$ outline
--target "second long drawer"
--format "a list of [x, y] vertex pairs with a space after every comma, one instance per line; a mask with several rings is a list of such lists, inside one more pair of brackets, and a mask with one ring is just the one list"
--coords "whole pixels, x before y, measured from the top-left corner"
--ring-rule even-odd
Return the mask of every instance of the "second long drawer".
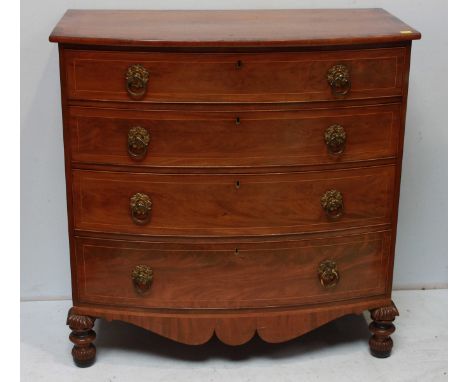
[[400, 104], [307, 110], [247, 111], [147, 111], [70, 107], [68, 112], [69, 118], [71, 158], [74, 163], [87, 163], [159, 167], [225, 167], [313, 165], [358, 162], [396, 157], [400, 130]]
[[392, 215], [395, 165], [377, 167], [319, 172], [249, 175], [169, 175], [73, 170], [73, 196], [75, 228], [79, 230], [156, 235], [189, 235], [198, 236], [237, 235], [241, 236], [314, 232], [389, 223]]

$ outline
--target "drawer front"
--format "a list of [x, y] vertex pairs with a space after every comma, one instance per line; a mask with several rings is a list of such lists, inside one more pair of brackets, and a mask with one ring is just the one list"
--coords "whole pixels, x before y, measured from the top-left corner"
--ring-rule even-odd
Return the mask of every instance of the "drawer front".
[[103, 172], [73, 170], [73, 196], [75, 228], [81, 230], [154, 235], [254, 235], [311, 232], [389, 223], [391, 219], [395, 170], [394, 165], [359, 169], [319, 172], [255, 175], [170, 175]]
[[150, 102], [282, 102], [369, 98], [401, 95], [405, 57], [405, 48], [385, 48], [350, 51], [328, 51], [281, 53], [240, 53], [236, 54], [190, 53], [118, 52], [65, 50], [68, 97], [72, 99]]
[[114, 110], [93, 108], [69, 107], [70, 142], [72, 161], [76, 163], [88, 163], [166, 167], [225, 167], [311, 165], [353, 162], [396, 157], [400, 128], [400, 104], [303, 111], [212, 112]]
[[85, 238], [75, 238], [75, 245], [77, 260], [78, 296], [79, 302], [112, 304], [126, 306], [162, 308], [234, 308], [288, 306], [329, 302], [385, 294], [387, 282], [391, 237], [389, 232], [376, 233], [329, 239], [320, 239], [265, 243], [179, 244], [117, 241]]

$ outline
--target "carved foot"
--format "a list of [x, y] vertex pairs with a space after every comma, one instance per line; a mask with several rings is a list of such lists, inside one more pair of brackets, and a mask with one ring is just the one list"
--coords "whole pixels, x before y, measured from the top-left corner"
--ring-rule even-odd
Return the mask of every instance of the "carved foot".
[[395, 330], [395, 326], [393, 324], [394, 318], [400, 314], [392, 301], [391, 305], [371, 310], [370, 311], [373, 322], [369, 325], [369, 329], [372, 335], [369, 341], [370, 350], [372, 355], [379, 358], [384, 358], [389, 357], [393, 346], [393, 342], [390, 336]]
[[75, 364], [80, 367], [86, 367], [91, 366], [94, 362], [96, 353], [96, 349], [93, 343], [96, 337], [96, 333], [92, 329], [94, 325], [95, 318], [87, 316], [78, 315], [73, 313], [73, 308], [71, 308], [68, 313], [67, 324], [72, 331], [69, 337], [70, 340], [74, 345], [71, 353], [73, 357]]

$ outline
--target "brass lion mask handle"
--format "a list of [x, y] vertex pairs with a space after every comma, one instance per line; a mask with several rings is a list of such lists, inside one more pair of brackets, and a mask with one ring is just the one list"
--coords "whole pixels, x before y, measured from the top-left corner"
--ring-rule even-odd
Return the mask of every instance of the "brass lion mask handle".
[[324, 140], [327, 146], [328, 150], [331, 154], [340, 154], [344, 151], [346, 140], [346, 132], [343, 126], [337, 124], [333, 124], [326, 129], [324, 133]]
[[326, 260], [321, 262], [319, 266], [318, 272], [318, 276], [321, 283], [324, 288], [330, 288], [336, 286], [340, 278], [336, 263], [330, 260]]
[[321, 198], [320, 202], [323, 209], [330, 218], [338, 218], [342, 215], [344, 206], [342, 193], [339, 190], [332, 189], [325, 192]]
[[136, 64], [128, 67], [125, 78], [126, 84], [126, 88], [127, 92], [131, 98], [136, 99], [140, 99], [146, 94], [148, 81], [149, 81], [149, 71], [140, 64]]
[[151, 287], [153, 280], [153, 271], [150, 266], [144, 265], [138, 265], [132, 270], [131, 275], [132, 281], [136, 291], [141, 294], [147, 292]]
[[332, 66], [328, 71], [327, 76], [328, 82], [331, 88], [334, 95], [342, 96], [348, 93], [351, 87], [351, 83], [350, 74], [347, 66], [340, 64]]
[[134, 223], [138, 225], [143, 225], [148, 224], [151, 218], [152, 202], [149, 196], [143, 193], [135, 193], [130, 199], [130, 209], [131, 217]]
[[139, 160], [143, 159], [146, 155], [148, 147], [150, 140], [150, 136], [148, 132], [145, 128], [138, 126], [129, 129], [128, 134], [128, 152], [131, 158], [135, 160]]

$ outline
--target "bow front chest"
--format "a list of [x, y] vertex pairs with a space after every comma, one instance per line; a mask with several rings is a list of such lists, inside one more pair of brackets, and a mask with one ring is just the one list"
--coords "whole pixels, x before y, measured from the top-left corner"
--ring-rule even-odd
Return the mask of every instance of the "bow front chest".
[[241, 345], [257, 334], [265, 341], [275, 343], [292, 339], [343, 315], [372, 311], [370, 347], [373, 356], [388, 357], [392, 347], [393, 319], [399, 314], [391, 299], [392, 279], [411, 42], [421, 34], [380, 8], [346, 10], [206, 11], [67, 11], [49, 38], [59, 45], [73, 303], [68, 316], [75, 363], [83, 367], [92, 363], [96, 355], [93, 326], [96, 318], [126, 321], [185, 344], [203, 344], [215, 335], [226, 344]]

